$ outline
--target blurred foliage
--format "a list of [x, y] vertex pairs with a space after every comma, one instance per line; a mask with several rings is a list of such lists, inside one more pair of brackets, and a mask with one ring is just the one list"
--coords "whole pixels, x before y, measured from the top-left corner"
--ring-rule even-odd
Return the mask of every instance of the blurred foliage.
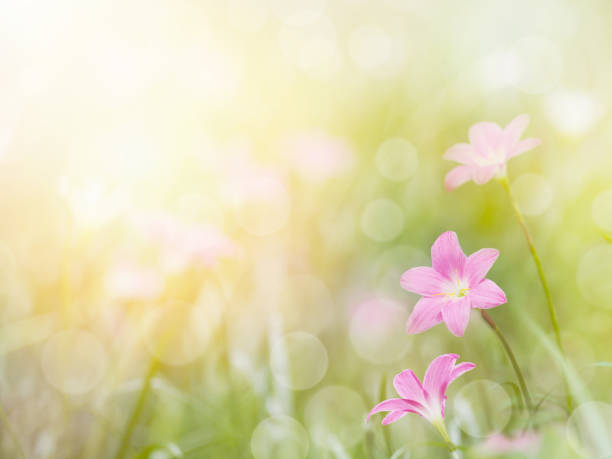
[[[526, 2], [362, 0], [283, 0], [76, 2], [5, 2], [0, 8], [0, 55], [4, 64], [0, 82], [0, 214], [0, 314], [1, 456], [18, 457], [16, 441], [28, 458], [115, 458], [123, 441], [125, 458], [409, 458], [449, 456], [433, 428], [415, 415], [385, 427], [364, 418], [373, 404], [394, 395], [392, 376], [408, 367], [421, 376], [429, 362], [440, 353], [455, 352], [478, 367], [449, 389], [447, 417], [450, 432], [464, 458], [494, 457], [482, 446], [497, 429], [510, 436], [528, 426], [539, 433], [538, 457], [565, 458], [611, 454], [610, 331], [612, 324], [612, 218], [610, 134], [610, 2]], [[479, 316], [473, 316], [464, 339], [453, 337], [443, 325], [413, 337], [403, 334], [405, 320], [418, 297], [399, 288], [399, 277], [407, 268], [429, 264], [429, 246], [443, 230], [456, 230], [466, 253], [493, 246], [502, 252], [489, 276], [505, 290], [509, 302], [490, 312], [513, 346], [539, 410], [526, 420], [512, 372], [501, 346]], [[567, 418], [559, 359], [554, 356], [545, 299], [523, 237], [499, 184], [465, 185], [449, 194], [443, 190], [443, 175], [453, 166], [440, 157], [450, 145], [467, 141], [468, 127], [483, 119], [505, 124], [522, 112], [532, 116], [527, 133], [544, 141], [540, 147], [509, 162], [509, 173], [549, 277], [569, 358], [578, 416]], [[492, 424], [503, 404], [469, 400], [485, 437], [469, 436], [452, 405], [468, 383], [484, 379], [506, 391], [511, 415], [499, 427]]]

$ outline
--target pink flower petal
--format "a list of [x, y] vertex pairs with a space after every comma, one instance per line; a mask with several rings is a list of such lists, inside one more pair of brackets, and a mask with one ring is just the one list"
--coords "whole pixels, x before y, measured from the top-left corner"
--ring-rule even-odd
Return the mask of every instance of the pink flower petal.
[[506, 303], [507, 300], [504, 291], [494, 282], [488, 279], [485, 279], [470, 290], [469, 297], [472, 303], [472, 307], [476, 308], [485, 309], [492, 308], [500, 305]]
[[366, 422], [368, 422], [371, 416], [376, 413], [383, 411], [402, 411], [411, 412], [416, 414], [423, 415], [420, 408], [420, 405], [412, 401], [400, 398], [396, 398], [392, 399], [389, 399], [379, 403], [371, 410], [367, 417]]
[[469, 139], [471, 144], [477, 152], [483, 155], [497, 148], [502, 138], [502, 132], [503, 132], [498, 124], [490, 122], [479, 122], [472, 126], [469, 131]]
[[475, 183], [479, 185], [485, 184], [494, 177], [497, 172], [501, 167], [497, 164], [492, 165], [476, 167], [471, 169], [472, 174], [472, 178]]
[[465, 362], [455, 366], [455, 362], [460, 357], [456, 354], [444, 354], [433, 360], [426, 371], [423, 384], [429, 401], [430, 408], [440, 409], [443, 418], [446, 398], [445, 393], [449, 384], [461, 375], [475, 367], [473, 363], [469, 362]]
[[464, 297], [458, 300], [446, 303], [442, 308], [442, 317], [449, 330], [456, 336], [461, 337], [464, 333], [469, 321], [471, 306], [470, 297]]
[[536, 138], [529, 138], [519, 142], [513, 149], [509, 151], [507, 155], [507, 159], [517, 156], [534, 148], [541, 144], [541, 140]]
[[406, 328], [407, 334], [413, 334], [420, 333], [442, 322], [442, 307], [446, 301], [440, 297], [433, 298], [422, 298], [417, 302], [408, 319]]
[[474, 364], [470, 362], [464, 362], [455, 366], [456, 360], [460, 357], [456, 354], [443, 354], [433, 360], [426, 371], [423, 386], [412, 370], [408, 369], [396, 375], [394, 379], [394, 385], [399, 394], [411, 397], [415, 396], [423, 401], [423, 404], [411, 398], [396, 398], [386, 400], [376, 405], [367, 416], [366, 423], [373, 414], [383, 411], [391, 411], [382, 421], [383, 425], [397, 421], [407, 413], [415, 413], [427, 419], [431, 422], [437, 422], [439, 415], [444, 416], [446, 397], [445, 393], [448, 386], [451, 382], [466, 372], [474, 368]]
[[451, 190], [461, 185], [471, 179], [478, 185], [484, 184], [491, 180], [496, 174], [505, 172], [507, 160], [533, 148], [541, 143], [539, 139], [532, 139], [520, 140], [529, 122], [529, 116], [525, 114], [516, 117], [502, 130], [498, 124], [491, 122], [480, 122], [473, 125], [469, 130], [469, 136], [470, 144], [460, 143], [453, 146], [447, 150], [443, 156], [447, 160], [455, 161], [463, 165], [449, 172], [445, 178], [445, 186], [447, 190]]
[[441, 409], [443, 418], [445, 415], [445, 407], [446, 397], [444, 394], [450, 384], [451, 383], [460, 376], [468, 371], [472, 370], [476, 365], [471, 362], [465, 362], [455, 366], [451, 371], [448, 380], [441, 390], [442, 390]]
[[449, 382], [450, 375], [454, 368], [454, 363], [460, 356], [456, 354], [445, 354], [439, 356], [431, 362], [425, 374], [423, 385], [431, 401], [440, 403], [444, 400], [445, 392]]
[[454, 367], [454, 368], [451, 372], [449, 380], [449, 384], [463, 374], [475, 368], [475, 364], [471, 362], [462, 362]]
[[393, 384], [395, 389], [400, 396], [405, 399], [410, 399], [422, 404], [424, 403], [423, 392], [423, 386], [412, 370], [408, 369], [398, 374], [394, 377]]
[[469, 166], [457, 166], [446, 174], [445, 179], [445, 187], [447, 191], [450, 191], [469, 181], [472, 177], [472, 172]]
[[467, 259], [464, 270], [464, 274], [467, 278], [469, 286], [476, 285], [485, 278], [486, 275], [498, 257], [499, 255], [499, 250], [488, 248], [484, 248], [470, 255]]
[[408, 414], [408, 411], [394, 411], [390, 413], [382, 420], [382, 425], [386, 425], [396, 421]]
[[469, 144], [463, 143], [459, 143], [449, 148], [443, 155], [443, 159], [457, 162], [466, 165], [472, 164], [472, 158], [474, 154], [473, 147]]
[[455, 280], [458, 274], [460, 277], [463, 273], [464, 265], [467, 259], [459, 244], [456, 232], [448, 231], [439, 236], [434, 243], [431, 249], [432, 267], [438, 272], [443, 275], [448, 279]]
[[401, 288], [425, 296], [432, 296], [438, 294], [442, 291], [442, 285], [445, 281], [444, 277], [434, 269], [429, 267], [417, 267], [408, 270], [402, 274], [400, 281]]
[[505, 145], [511, 147], [518, 143], [526, 128], [530, 121], [529, 115], [525, 114], [521, 114], [515, 118], [505, 127], [503, 132], [504, 140]]

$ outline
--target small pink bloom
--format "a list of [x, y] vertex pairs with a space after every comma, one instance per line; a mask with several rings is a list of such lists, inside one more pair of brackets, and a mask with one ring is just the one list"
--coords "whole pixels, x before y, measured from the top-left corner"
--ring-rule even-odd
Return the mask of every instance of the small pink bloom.
[[523, 432], [510, 437], [500, 434], [496, 434], [491, 436], [482, 444], [482, 448], [486, 451], [492, 453], [501, 453], [518, 452], [528, 454], [535, 454], [539, 447], [541, 439], [537, 433], [533, 432]]
[[198, 224], [182, 222], [170, 214], [161, 213], [159, 214], [150, 214], [138, 216], [135, 220], [136, 226], [162, 248], [162, 255], [167, 265], [171, 266], [173, 270], [180, 271], [190, 264], [208, 267], [213, 266], [220, 258], [231, 256], [235, 253], [236, 245], [214, 226], [206, 224]]
[[518, 116], [503, 129], [498, 124], [490, 122], [480, 122], [472, 126], [469, 131], [470, 144], [462, 143], [454, 145], [445, 152], [443, 158], [462, 164], [451, 170], [445, 177], [445, 186], [447, 190], [451, 190], [472, 179], [476, 184], [481, 185], [487, 182], [496, 175], [505, 175], [507, 161], [513, 157], [535, 148], [542, 142], [537, 138], [520, 139], [530, 120], [528, 115], [524, 114]]
[[469, 320], [471, 308], [489, 309], [506, 303], [505, 293], [493, 281], [484, 278], [500, 254], [497, 249], [484, 248], [467, 257], [460, 247], [456, 233], [449, 231], [439, 236], [431, 248], [432, 267], [418, 267], [410, 269], [403, 274], [400, 282], [403, 289], [422, 295], [421, 299], [417, 302], [408, 320], [407, 334], [420, 333], [444, 321], [451, 333], [457, 336], [463, 336]]
[[398, 420], [409, 413], [414, 413], [423, 417], [436, 426], [440, 426], [445, 415], [446, 390], [449, 384], [464, 373], [473, 369], [476, 364], [469, 362], [465, 362], [455, 365], [459, 355], [455, 354], [445, 354], [439, 356], [432, 361], [427, 370], [422, 384], [413, 371], [409, 369], [403, 371], [395, 376], [393, 383], [396, 390], [400, 397], [386, 400], [376, 405], [368, 414], [367, 422], [371, 415], [383, 411], [391, 412], [381, 421], [385, 425]]

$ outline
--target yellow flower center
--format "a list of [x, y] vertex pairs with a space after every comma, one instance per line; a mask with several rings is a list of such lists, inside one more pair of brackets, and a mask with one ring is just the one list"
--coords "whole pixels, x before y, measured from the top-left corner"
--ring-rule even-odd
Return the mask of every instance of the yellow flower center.
[[501, 147], [494, 150], [488, 151], [486, 156], [475, 155], [474, 161], [477, 166], [486, 166], [502, 164], [506, 161], [506, 152], [504, 148]]
[[456, 270], [456, 283], [449, 283], [446, 288], [444, 292], [436, 294], [435, 296], [444, 296], [449, 299], [457, 299], [465, 297], [470, 288], [465, 285], [460, 278], [458, 270]]

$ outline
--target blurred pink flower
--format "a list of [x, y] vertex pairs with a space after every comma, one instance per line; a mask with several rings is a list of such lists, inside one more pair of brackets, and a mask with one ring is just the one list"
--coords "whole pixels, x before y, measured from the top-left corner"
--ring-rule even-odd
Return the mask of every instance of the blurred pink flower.
[[500, 434], [496, 434], [491, 436], [482, 444], [482, 448], [488, 452], [495, 453], [519, 452], [529, 454], [534, 454], [537, 452], [541, 439], [537, 433], [533, 432], [521, 432], [511, 437]]
[[498, 250], [486, 248], [480, 250], [467, 257], [462, 250], [455, 232], [447, 231], [438, 237], [431, 249], [432, 267], [418, 267], [410, 269], [403, 274], [400, 281], [402, 288], [423, 296], [416, 304], [408, 320], [407, 334], [420, 333], [444, 321], [451, 333], [462, 337], [468, 324], [471, 308], [490, 309], [506, 302], [506, 296], [499, 286], [485, 277], [499, 255]]
[[473, 369], [476, 364], [469, 362], [465, 362], [455, 365], [459, 355], [455, 354], [445, 354], [439, 356], [432, 361], [427, 370], [422, 384], [413, 371], [409, 369], [403, 371], [395, 376], [393, 383], [397, 392], [401, 397], [386, 400], [376, 405], [368, 414], [367, 422], [372, 414], [384, 411], [391, 411], [383, 420], [381, 424], [385, 425], [398, 420], [410, 412], [422, 416], [438, 428], [442, 427], [445, 414], [446, 390], [449, 384], [464, 373]]
[[161, 213], [161, 214], [141, 216], [137, 221], [137, 226], [155, 242], [161, 246], [163, 259], [174, 269], [180, 270], [191, 264], [198, 264], [205, 267], [213, 266], [220, 258], [233, 255], [236, 248], [233, 242], [214, 226], [206, 224], [189, 224], [181, 221], [169, 214]]
[[536, 138], [520, 139], [530, 120], [528, 115], [524, 114], [518, 116], [503, 129], [497, 123], [487, 122], [480, 122], [473, 125], [469, 131], [470, 144], [462, 143], [454, 145], [444, 153], [443, 158], [462, 164], [454, 168], [445, 176], [445, 186], [447, 190], [451, 190], [472, 179], [476, 184], [481, 185], [487, 182], [496, 175], [504, 176], [506, 172], [506, 164], [509, 159], [534, 148], [540, 144], [541, 140]]
[[355, 162], [353, 152], [349, 146], [343, 139], [330, 136], [322, 132], [316, 132], [298, 134], [287, 140], [285, 150], [297, 173], [305, 179], [316, 182], [322, 181], [342, 174], [350, 170]]

